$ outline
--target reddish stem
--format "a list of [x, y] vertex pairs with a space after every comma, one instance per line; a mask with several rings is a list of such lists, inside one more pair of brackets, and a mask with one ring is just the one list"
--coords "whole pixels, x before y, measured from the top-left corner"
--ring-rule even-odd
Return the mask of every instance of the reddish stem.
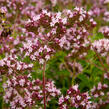
[[96, 55], [98, 58], [100, 62], [103, 67], [105, 72], [108, 72], [108, 69], [105, 67], [103, 62], [101, 58], [96, 50], [93, 46], [89, 38], [88, 41], [89, 41], [91, 46], [92, 46], [93, 49], [96, 54]]
[[44, 62], [43, 69], [43, 90], [44, 102], [44, 109], [46, 109], [46, 98], [45, 85], [45, 72], [46, 66], [46, 62]]
[[96, 55], [98, 58], [100, 62], [103, 67], [105, 72], [103, 72], [103, 74], [101, 78], [101, 82], [103, 82], [104, 78], [104, 73], [107, 73], [108, 71], [107, 66], [106, 68], [102, 60], [97, 51], [93, 46], [90, 40], [91, 39], [88, 39], [93, 49], [96, 54]]

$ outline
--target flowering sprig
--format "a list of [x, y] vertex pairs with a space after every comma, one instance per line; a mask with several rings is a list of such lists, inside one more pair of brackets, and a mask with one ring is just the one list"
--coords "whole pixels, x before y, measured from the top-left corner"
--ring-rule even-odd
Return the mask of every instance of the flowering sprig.
[[23, 43], [22, 51], [25, 51], [25, 57], [28, 56], [29, 56], [32, 61], [38, 60], [40, 64], [44, 64], [44, 61], [48, 61], [53, 53], [55, 51], [47, 45], [44, 45], [42, 41], [42, 43], [38, 40], [37, 36], [36, 39], [32, 38], [26, 42]]
[[16, 60], [19, 58], [15, 55], [11, 55], [4, 58], [5, 59], [0, 60], [0, 73], [3, 74], [10, 75], [19, 74], [19, 71], [21, 73], [22, 71], [22, 73], [26, 70], [31, 70], [33, 66], [33, 64], [27, 64], [23, 62]]
[[[30, 32], [34, 32], [37, 36], [36, 40], [40, 41], [42, 44], [49, 45], [50, 48], [55, 50], [55, 51], [59, 50], [59, 48], [63, 50], [63, 49], [70, 52], [69, 53], [68, 56], [77, 56], [83, 53], [84, 53], [84, 49], [86, 49], [89, 43], [87, 39], [88, 34], [89, 36], [89, 32], [96, 24], [96, 22], [92, 19], [90, 17], [90, 13], [89, 13], [85, 11], [81, 8], [76, 7], [73, 11], [67, 10], [63, 12], [54, 13], [48, 12], [45, 10], [44, 10], [38, 15], [33, 17], [33, 19], [28, 21], [26, 25], [26, 29]], [[86, 23], [87, 21], [88, 25]], [[30, 46], [32, 45], [30, 44], [29, 44]], [[78, 27], [79, 25], [79, 29]]]
[[[43, 103], [43, 96], [42, 85], [42, 81], [38, 80], [40, 79], [34, 80], [29, 79], [29, 76], [25, 76], [27, 75], [23, 76], [14, 76], [6, 81], [3, 86], [4, 86], [5, 93], [4, 98], [5, 102], [10, 104], [10, 107], [13, 109], [19, 108], [24, 109], [22, 108], [31, 107], [29, 108], [37, 106], [38, 107], [42, 107]], [[47, 81], [45, 87], [47, 98], [47, 102], [51, 100], [52, 98], [56, 98], [57, 97], [61, 94], [60, 90], [55, 87], [57, 86], [55, 86], [53, 81]]]
[[81, 93], [79, 89], [78, 90], [78, 85], [76, 85], [72, 86], [67, 92], [67, 94], [64, 98], [62, 95], [59, 99], [59, 103], [60, 109], [70, 109], [72, 107], [80, 108], [89, 109], [91, 105], [90, 96], [89, 97], [88, 93]]
[[109, 27], [108, 26], [104, 26], [100, 28], [99, 31], [100, 32], [103, 34], [105, 38], [108, 38], [109, 36]]
[[104, 38], [104, 39], [97, 40], [92, 43], [92, 49], [95, 49], [97, 52], [98, 53], [102, 56], [107, 56], [109, 51], [109, 40]]
[[90, 95], [93, 101], [91, 107], [92, 108], [94, 109], [99, 108], [104, 105], [108, 103], [109, 101], [109, 96], [108, 98], [109, 93], [108, 90], [109, 88], [107, 84], [104, 84], [100, 82], [96, 85], [98, 86], [95, 86], [92, 88], [90, 94], [92, 95]]
[[[0, 2], [1, 6], [5, 6], [4, 5], [6, 6], [4, 7], [7, 11], [8, 12], [6, 16], [7, 16], [7, 17], [11, 23], [16, 22], [16, 21], [21, 23], [24, 17], [25, 19], [26, 17], [35, 15], [36, 13], [40, 11], [40, 10], [44, 5], [43, 0], [40, 1], [34, 0], [29, 1], [27, 0], [28, 1], [22, 0], [17, 1], [19, 0], [13, 0], [11, 1], [7, 0], [3, 0], [1, 1]], [[34, 4], [36, 5], [31, 5]]]

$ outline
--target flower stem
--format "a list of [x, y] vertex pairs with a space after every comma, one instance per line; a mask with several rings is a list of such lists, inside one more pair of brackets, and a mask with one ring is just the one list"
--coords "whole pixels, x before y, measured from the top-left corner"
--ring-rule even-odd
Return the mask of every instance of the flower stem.
[[44, 102], [44, 109], [46, 109], [46, 98], [45, 85], [45, 72], [46, 66], [46, 62], [44, 62], [43, 69], [43, 90]]
[[103, 67], [105, 72], [108, 72], [108, 70], [105, 66], [101, 58], [96, 50], [93, 46], [90, 40], [90, 39], [87, 40], [91, 43], [90, 44], [92, 47], [94, 51], [100, 62]]

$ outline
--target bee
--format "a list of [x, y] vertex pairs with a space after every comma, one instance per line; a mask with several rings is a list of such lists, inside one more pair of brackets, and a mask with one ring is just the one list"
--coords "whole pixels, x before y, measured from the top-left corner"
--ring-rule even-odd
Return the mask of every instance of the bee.
[[7, 37], [7, 36], [12, 34], [12, 29], [8, 28], [3, 28], [3, 29], [0, 36], [3, 37]]

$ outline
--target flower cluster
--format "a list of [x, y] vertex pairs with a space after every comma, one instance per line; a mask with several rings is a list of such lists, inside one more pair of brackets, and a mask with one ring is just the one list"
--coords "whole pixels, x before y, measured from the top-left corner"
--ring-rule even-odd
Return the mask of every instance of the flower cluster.
[[[45, 10], [44, 10], [38, 15], [33, 17], [33, 19], [28, 21], [26, 25], [26, 29], [30, 32], [32, 32], [36, 34], [36, 40], [40, 41], [42, 45], [49, 45], [49, 47], [55, 51], [60, 50], [58, 49], [63, 49], [70, 52], [69, 53], [68, 56], [74, 56], [78, 57], [78, 55], [82, 54], [87, 47], [89, 43], [87, 39], [87, 35], [88, 36], [91, 29], [93, 29], [94, 26], [96, 26], [96, 22], [91, 18], [90, 17], [90, 13], [83, 10], [83, 8], [80, 8], [76, 7], [73, 11], [67, 10], [66, 10], [62, 12], [54, 13], [48, 12]], [[28, 47], [28, 49], [30, 45], [31, 47], [31, 42], [28, 43], [30, 43]], [[32, 51], [35, 49], [31, 49]], [[87, 25], [86, 23], [87, 21]], [[79, 29], [78, 27], [79, 25]]]
[[105, 73], [104, 72], [104, 77], [105, 79], [109, 79], [109, 72]]
[[91, 95], [92, 99], [94, 99], [93, 103], [92, 104], [93, 109], [100, 108], [100, 106], [104, 105], [105, 104], [109, 103], [109, 99], [108, 95], [109, 95], [108, 89], [108, 85], [107, 84], [103, 84], [100, 82], [96, 85], [98, 86], [94, 86], [91, 90]]
[[89, 97], [88, 93], [81, 93], [79, 89], [78, 90], [78, 85], [76, 85], [72, 86], [67, 92], [67, 94], [64, 98], [62, 95], [59, 99], [59, 103], [60, 109], [70, 109], [72, 107], [80, 108], [89, 109], [91, 105], [90, 106], [91, 102], [89, 99], [90, 99], [90, 95]]
[[[92, 3], [92, 6], [90, 10], [92, 16], [96, 17], [96, 16], [99, 16], [100, 17], [100, 16], [104, 16], [104, 12], [106, 12], [107, 11], [107, 8], [104, 6], [104, 0], [101, 0], [99, 1], [99, 4], [97, 0], [93, 1], [92, 2], [90, 1]], [[95, 2], [93, 3], [93, 2]]]
[[54, 50], [47, 45], [42, 44], [38, 39], [36, 36], [34, 40], [34, 38], [30, 38], [30, 40], [26, 40], [28, 41], [23, 43], [22, 51], [25, 51], [25, 56], [29, 56], [32, 61], [33, 59], [33, 61], [37, 59], [38, 60], [40, 64], [44, 64], [44, 61], [48, 61], [50, 59], [51, 55], [54, 51]]
[[76, 62], [71, 63], [73, 62], [68, 62], [68, 65], [72, 72], [74, 72], [75, 70], [76, 75], [82, 72], [83, 70], [83, 68], [81, 64]]
[[11, 55], [4, 58], [5, 59], [0, 60], [0, 73], [3, 74], [12, 75], [16, 73], [17, 74], [19, 74], [20, 71], [20, 73], [25, 71], [26, 70], [31, 70], [33, 66], [33, 64], [27, 64], [23, 62], [17, 60], [18, 57], [15, 55]]
[[[6, 81], [7, 82], [3, 85], [4, 87], [5, 92], [4, 99], [6, 103], [9, 103], [11, 108], [14, 109], [18, 108], [23, 109], [27, 107], [42, 107], [43, 103], [43, 96], [42, 85], [42, 81], [38, 80], [40, 79], [35, 80], [31, 80], [31, 76], [30, 75], [26, 76], [26, 75], [24, 76], [14, 76]], [[56, 98], [57, 97], [61, 94], [59, 89], [56, 89], [56, 86], [55, 86], [53, 81], [50, 81], [46, 82], [46, 86], [45, 84], [47, 102], [51, 100], [52, 98]]]
[[[18, 20], [16, 21], [22, 20], [22, 18], [26, 17], [24, 16], [28, 17], [29, 15], [33, 16], [34, 15], [41, 10], [41, 9], [44, 5], [43, 0], [40, 1], [36, 0], [27, 1], [29, 0], [25, 1], [26, 0], [11, 0], [13, 1], [5, 0], [1, 0], [0, 2], [0, 6], [4, 6], [5, 4], [5, 8], [8, 12], [7, 15], [6, 15], [8, 19], [12, 22]], [[17, 16], [16, 18], [16, 14], [17, 12]], [[33, 4], [35, 5], [32, 5]]]
[[104, 0], [104, 3], [107, 4], [109, 3], [109, 0]]
[[107, 56], [109, 51], [109, 40], [104, 38], [104, 39], [97, 40], [92, 43], [92, 49], [97, 51], [101, 56]]
[[106, 11], [104, 14], [104, 21], [109, 22], [109, 11]]
[[105, 38], [108, 38], [109, 36], [109, 27], [108, 26], [104, 26], [100, 28], [99, 31], [100, 32], [103, 34]]

